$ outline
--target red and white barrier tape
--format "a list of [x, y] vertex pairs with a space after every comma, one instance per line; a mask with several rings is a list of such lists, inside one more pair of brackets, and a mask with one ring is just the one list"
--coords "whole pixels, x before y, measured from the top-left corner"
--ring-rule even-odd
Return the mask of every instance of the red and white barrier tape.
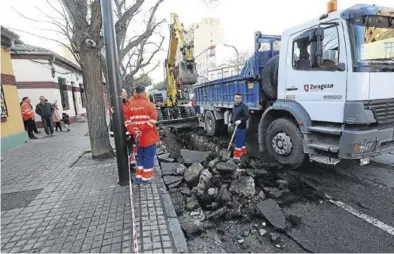
[[131, 210], [132, 219], [133, 235], [133, 253], [139, 253], [138, 246], [138, 240], [136, 228], [136, 224], [134, 208], [133, 201], [133, 192], [132, 187], [131, 173], [129, 170], [129, 184], [130, 192]]

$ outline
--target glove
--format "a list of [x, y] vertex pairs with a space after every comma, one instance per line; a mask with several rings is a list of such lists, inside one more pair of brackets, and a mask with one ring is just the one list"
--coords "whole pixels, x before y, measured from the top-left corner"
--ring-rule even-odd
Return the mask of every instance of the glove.
[[238, 126], [241, 122], [241, 120], [237, 120], [236, 122], [235, 120], [235, 125]]

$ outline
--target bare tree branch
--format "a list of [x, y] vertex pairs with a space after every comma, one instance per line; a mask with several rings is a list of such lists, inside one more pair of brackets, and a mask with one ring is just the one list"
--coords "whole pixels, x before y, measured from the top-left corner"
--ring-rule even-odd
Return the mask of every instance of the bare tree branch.
[[164, 0], [158, 0], [154, 6], [151, 9], [149, 20], [148, 20], [145, 32], [135, 39], [136, 40], [131, 40], [123, 49], [119, 51], [119, 59], [123, 60], [125, 56], [130, 50], [138, 45], [146, 39], [150, 37], [157, 27], [165, 21], [166, 20], [163, 20], [157, 23], [154, 23], [154, 20], [155, 14], [157, 10], [160, 5]]
[[139, 13], [139, 10], [145, 0], [137, 0], [132, 6], [127, 9], [126, 9], [124, 13], [122, 12], [122, 8], [125, 7], [125, 0], [122, 0], [119, 4], [118, 0], [116, 0], [116, 5], [118, 3], [118, 4], [119, 20], [115, 23], [115, 27], [117, 43], [118, 48], [122, 47], [123, 48], [126, 37], [127, 29], [133, 17]]

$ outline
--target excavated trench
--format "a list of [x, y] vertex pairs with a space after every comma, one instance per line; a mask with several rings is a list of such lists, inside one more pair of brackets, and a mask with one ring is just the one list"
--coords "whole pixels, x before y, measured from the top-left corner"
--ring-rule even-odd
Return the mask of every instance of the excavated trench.
[[301, 218], [290, 213], [288, 207], [301, 202], [318, 203], [325, 198], [323, 194], [313, 189], [301, 180], [289, 174], [287, 170], [274, 163], [266, 163], [254, 158], [243, 156], [240, 162], [222, 160], [219, 155], [221, 149], [227, 146], [227, 139], [206, 137], [200, 129], [183, 131], [166, 129], [160, 131], [162, 141], [158, 151], [164, 182], [169, 191], [182, 228], [187, 238], [190, 252], [304, 252], [308, 251], [291, 238], [287, 231], [304, 223]]

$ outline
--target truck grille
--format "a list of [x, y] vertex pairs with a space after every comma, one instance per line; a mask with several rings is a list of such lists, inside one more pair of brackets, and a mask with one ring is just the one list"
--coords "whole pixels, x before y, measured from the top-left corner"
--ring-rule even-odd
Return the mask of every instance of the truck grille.
[[394, 98], [392, 99], [373, 100], [364, 103], [365, 109], [367, 109], [371, 110], [374, 114], [377, 123], [382, 125], [385, 124], [389, 124], [394, 123]]

